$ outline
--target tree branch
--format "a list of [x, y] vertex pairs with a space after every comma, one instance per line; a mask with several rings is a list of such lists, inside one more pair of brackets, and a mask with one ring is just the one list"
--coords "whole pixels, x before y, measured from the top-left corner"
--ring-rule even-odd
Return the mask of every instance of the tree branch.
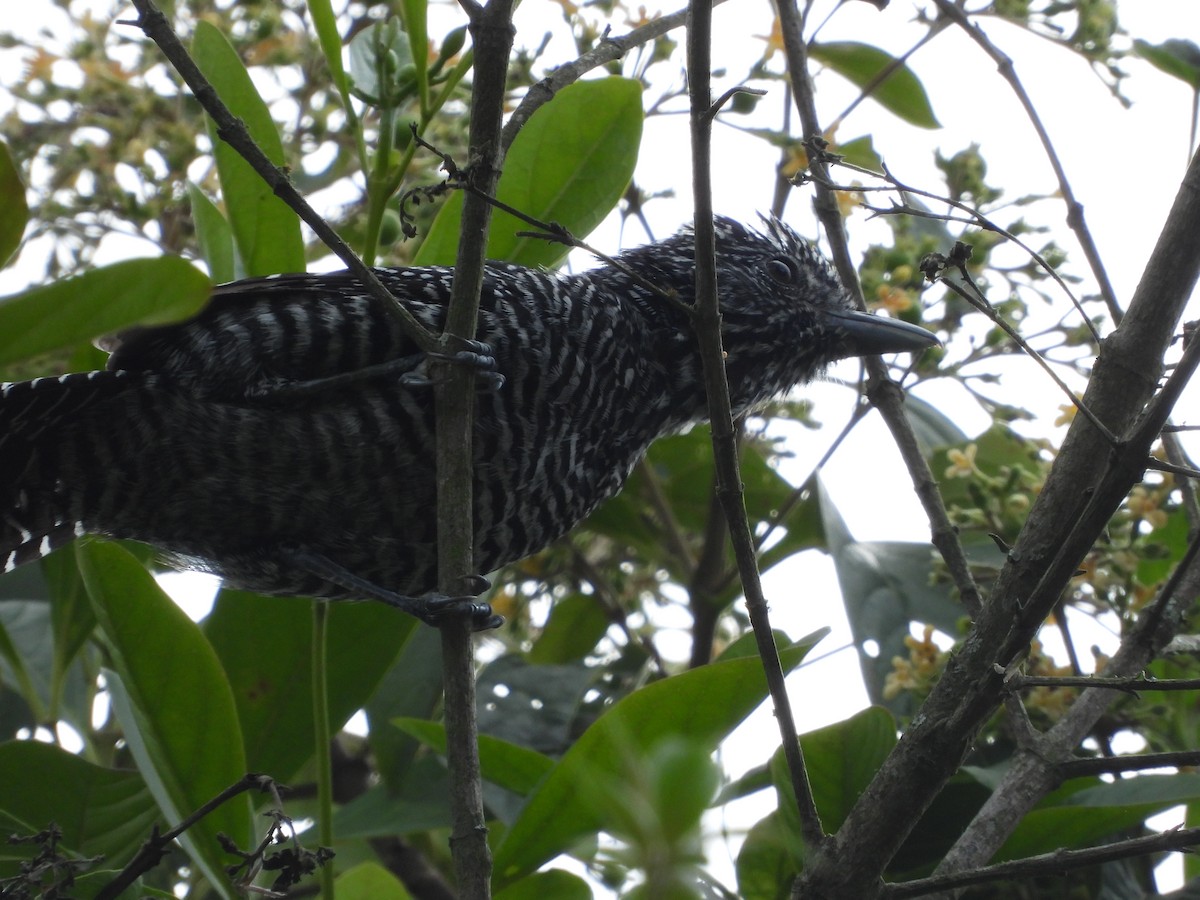
[[886, 898], [904, 898], [939, 894], [973, 885], [1035, 877], [1060, 875], [1066, 871], [1090, 867], [1117, 860], [1192, 847], [1200, 842], [1200, 828], [1170, 830], [1163, 833], [1081, 850], [1063, 850], [949, 875], [937, 876], [884, 886], [878, 896]]
[[437, 339], [382, 284], [374, 273], [307, 202], [293, 186], [286, 169], [275, 166], [250, 136], [243, 122], [230, 112], [176, 35], [167, 18], [151, 0], [130, 0], [140, 15], [135, 23], [162, 51], [216, 125], [218, 136], [239, 153], [280, 199], [287, 204], [342, 261], [371, 295], [393, 311], [404, 331], [422, 350], [431, 351], [442, 349]]
[[[469, 620], [449, 621], [442, 629], [444, 709], [451, 788], [451, 847], [459, 895], [474, 900], [490, 897], [491, 857], [483, 808], [476, 714], [474, 652]], [[464, 580], [473, 576], [473, 449], [475, 374], [466, 367], [443, 362], [435, 376], [438, 512], [438, 561], [440, 590], [449, 595], [461, 593]], [[465, 0], [475, 60], [469, 130], [469, 182], [486, 196], [494, 194], [503, 160], [500, 136], [507, 68], [514, 35], [512, 23], [513, 0], [491, 0], [484, 6]], [[475, 337], [492, 206], [472, 191], [464, 197], [459, 244], [444, 337]]]
[[717, 481], [716, 490], [726, 517], [750, 617], [772, 700], [799, 814], [803, 839], [813, 848], [825, 839], [806, 770], [758, 571], [754, 542], [748, 523], [738, 461], [737, 431], [734, 426], [721, 339], [721, 318], [717, 280], [711, 182], [711, 124], [716, 109], [711, 98], [711, 30], [712, 8], [710, 0], [692, 0], [689, 6], [687, 46], [693, 172], [696, 302], [693, 323], [699, 342], [711, 423]]

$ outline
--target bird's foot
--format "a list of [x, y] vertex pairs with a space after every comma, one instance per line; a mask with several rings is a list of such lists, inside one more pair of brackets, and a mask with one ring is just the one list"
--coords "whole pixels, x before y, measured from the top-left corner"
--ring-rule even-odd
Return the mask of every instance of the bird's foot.
[[427, 363], [429, 359], [439, 359], [470, 367], [474, 370], [484, 390], [491, 392], [499, 390], [505, 382], [504, 376], [497, 371], [497, 363], [490, 345], [476, 340], [461, 340], [462, 349], [452, 352], [430, 351], [420, 364], [400, 378], [401, 383], [409, 387], [431, 387], [438, 382], [427, 373]]
[[365, 599], [373, 599], [400, 610], [434, 627], [440, 627], [454, 621], [468, 620], [472, 631], [481, 631], [496, 628], [503, 624], [504, 618], [495, 614], [489, 604], [475, 598], [490, 587], [490, 582], [482, 576], [472, 575], [462, 579], [461, 588], [464, 594], [455, 596], [439, 593], [431, 593], [416, 597], [395, 593], [353, 573], [327, 557], [303, 548], [285, 548], [281, 552], [289, 565], [299, 568]]
[[[504, 622], [504, 617], [494, 613], [489, 603], [476, 600], [472, 597], [455, 597], [434, 593], [417, 600], [422, 606], [421, 611], [412, 613], [428, 625], [439, 627], [455, 621], [466, 620], [474, 632], [489, 630], [500, 627]], [[414, 598], [402, 598], [409, 601]]]

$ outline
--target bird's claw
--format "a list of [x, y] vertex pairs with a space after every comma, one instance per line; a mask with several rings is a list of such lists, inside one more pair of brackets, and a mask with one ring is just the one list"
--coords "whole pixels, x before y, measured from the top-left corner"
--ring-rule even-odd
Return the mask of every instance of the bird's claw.
[[[497, 371], [497, 363], [490, 345], [476, 340], [462, 340], [463, 349], [452, 352], [430, 351], [426, 356], [456, 363], [474, 369], [482, 389], [488, 392], [498, 391], [505, 383], [505, 377]], [[416, 369], [401, 376], [400, 382], [409, 387], [432, 387], [438, 382], [426, 375], [425, 366], [421, 365]]]
[[454, 621], [468, 620], [472, 631], [478, 632], [500, 627], [504, 622], [504, 618], [494, 613], [489, 603], [477, 601], [472, 597], [453, 597], [441, 594], [433, 594], [425, 597], [421, 619], [426, 623], [436, 628]]

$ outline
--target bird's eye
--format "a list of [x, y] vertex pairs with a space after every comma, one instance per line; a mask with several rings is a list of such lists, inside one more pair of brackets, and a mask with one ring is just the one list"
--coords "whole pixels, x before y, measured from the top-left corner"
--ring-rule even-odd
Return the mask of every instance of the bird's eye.
[[766, 262], [766, 270], [769, 276], [777, 283], [781, 285], [791, 285], [797, 281], [798, 274], [795, 262], [787, 257], [774, 257]]

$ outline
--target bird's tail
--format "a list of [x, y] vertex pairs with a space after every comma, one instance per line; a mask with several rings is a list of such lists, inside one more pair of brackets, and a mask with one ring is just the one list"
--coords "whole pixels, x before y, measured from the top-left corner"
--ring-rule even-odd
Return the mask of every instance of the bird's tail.
[[0, 573], [43, 557], [85, 531], [78, 506], [70, 498], [79, 494], [79, 485], [71, 485], [67, 473], [58, 471], [57, 444], [70, 429], [66, 427], [86, 408], [127, 388], [130, 376], [124, 371], [95, 371], [0, 385]]

